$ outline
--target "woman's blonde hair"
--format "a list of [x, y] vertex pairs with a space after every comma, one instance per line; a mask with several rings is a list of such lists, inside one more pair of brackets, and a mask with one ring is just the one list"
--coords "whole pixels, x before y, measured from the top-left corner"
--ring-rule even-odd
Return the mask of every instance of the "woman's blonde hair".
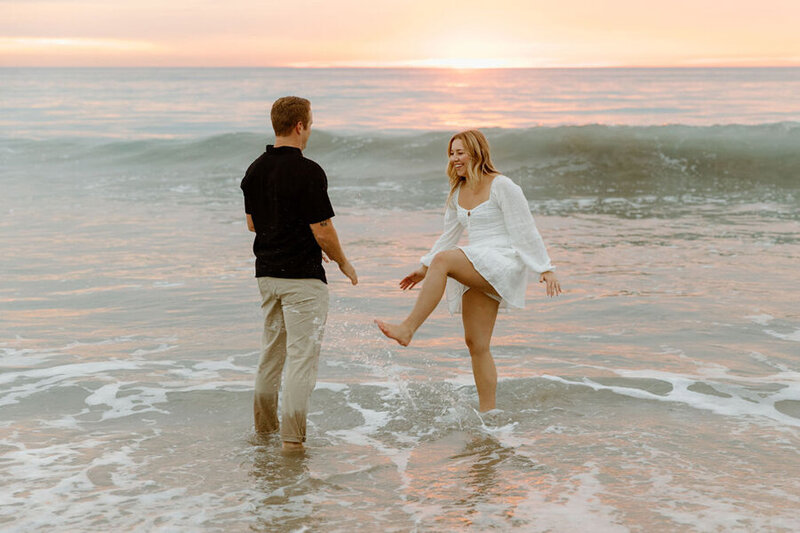
[[[446, 205], [449, 206], [455, 192], [462, 182], [470, 186], [477, 185], [484, 176], [500, 174], [491, 161], [489, 142], [480, 130], [465, 130], [452, 136], [448, 144], [447, 152], [448, 160], [446, 172], [449, 178], [450, 190]], [[450, 158], [452, 145], [455, 140], [461, 140], [465, 150], [470, 156], [465, 177], [458, 176]]]

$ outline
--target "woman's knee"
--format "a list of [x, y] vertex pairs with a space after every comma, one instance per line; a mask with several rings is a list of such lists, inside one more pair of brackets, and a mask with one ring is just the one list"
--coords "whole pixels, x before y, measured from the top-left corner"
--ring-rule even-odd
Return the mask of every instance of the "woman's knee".
[[465, 335], [465, 342], [470, 354], [473, 358], [478, 357], [482, 357], [489, 353], [489, 342], [485, 339], [484, 339], [469, 335]]
[[447, 270], [450, 262], [449, 257], [448, 251], [443, 251], [436, 254], [435, 255], [432, 260], [429, 268], [434, 269], [443, 269]]

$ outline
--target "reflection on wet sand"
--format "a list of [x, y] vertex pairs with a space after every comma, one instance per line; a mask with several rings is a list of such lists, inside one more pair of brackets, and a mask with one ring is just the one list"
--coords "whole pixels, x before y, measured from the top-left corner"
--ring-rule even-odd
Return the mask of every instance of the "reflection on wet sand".
[[258, 493], [254, 509], [255, 521], [254, 529], [268, 531], [316, 530], [320, 523], [314, 510], [314, 503], [308, 498], [320, 488], [314, 481], [309, 470], [309, 459], [305, 453], [282, 453], [279, 435], [267, 436], [253, 436], [252, 442], [261, 444], [255, 447], [250, 476], [255, 482], [254, 488]]
[[[530, 490], [529, 485], [537, 483], [539, 467], [523, 456], [516, 455], [514, 449], [503, 445], [493, 436], [456, 431], [439, 440], [420, 445], [412, 451], [406, 473], [411, 481], [406, 491], [407, 497], [424, 519], [426, 525], [434, 530], [456, 530], [464, 527], [485, 526], [520, 525], [514, 517], [516, 507]], [[504, 510], [492, 518], [485, 512], [500, 505]]]

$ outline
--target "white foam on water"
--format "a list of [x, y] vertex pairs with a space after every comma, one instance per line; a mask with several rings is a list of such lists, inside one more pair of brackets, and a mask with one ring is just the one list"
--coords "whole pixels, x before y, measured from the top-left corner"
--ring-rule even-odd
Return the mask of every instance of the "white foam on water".
[[[37, 447], [27, 447], [19, 442], [19, 432], [0, 440], [0, 446], [9, 448], [4, 454], [4, 505], [0, 506], [0, 517], [4, 518], [5, 531], [76, 530], [96, 529], [133, 530], [198, 531], [213, 523], [219, 526], [234, 517], [234, 522], [241, 523], [240, 516], [247, 516], [259, 496], [253, 493], [248, 497], [247, 490], [231, 493], [215, 494], [214, 489], [191, 496], [187, 487], [164, 487], [146, 477], [148, 472], [147, 459], [134, 460], [144, 440], [160, 438], [160, 432], [149, 430], [150, 436], [133, 435], [121, 445], [94, 438]], [[108, 525], [97, 526], [98, 520]]]
[[8, 384], [30, 380], [36, 380], [32, 382], [19, 384], [6, 390], [0, 398], [0, 406], [18, 403], [22, 399], [37, 393], [46, 391], [54, 385], [71, 385], [81, 378], [88, 376], [96, 376], [106, 373], [121, 370], [133, 370], [141, 368], [141, 363], [134, 361], [114, 360], [110, 361], [61, 365], [47, 368], [33, 369], [16, 372], [7, 372], [0, 375], [0, 384]]
[[751, 352], [750, 355], [752, 358], [756, 360], [780, 371], [786, 373], [790, 373], [793, 371], [786, 366], [780, 363], [776, 362], [770, 358], [758, 352]]
[[[383, 429], [392, 419], [389, 412], [375, 410], [364, 407], [355, 402], [348, 399], [346, 404], [360, 414], [364, 422], [355, 428], [330, 431], [328, 434], [352, 445], [368, 447], [387, 459], [394, 465], [400, 481], [397, 491], [401, 499], [405, 503], [401, 505], [402, 510], [413, 517], [416, 513], [415, 506], [407, 502], [407, 496], [405, 492], [411, 485], [412, 481], [407, 470], [414, 443], [419, 443], [419, 438], [410, 435], [393, 432], [392, 437], [407, 446], [399, 447], [387, 444], [381, 441], [378, 435], [379, 430]], [[402, 394], [402, 386], [393, 380], [389, 382], [371, 382], [366, 385], [381, 387], [381, 399], [387, 399], [394, 398]], [[350, 388], [346, 385], [322, 382], [317, 384], [319, 388], [345, 393], [349, 399]]]
[[169, 282], [159, 281], [153, 283], [153, 287], [158, 288], [168, 288], [181, 287], [187, 285], [183, 282]]
[[185, 193], [198, 193], [199, 189], [196, 186], [184, 184], [180, 184], [182, 185], [177, 185], [170, 188], [170, 192]]
[[65, 355], [59, 349], [49, 350], [27, 349], [4, 348], [0, 348], [0, 362], [5, 368], [22, 367], [28, 367], [42, 363], [53, 357]]
[[514, 515], [528, 522], [525, 526], [525, 531], [537, 532], [564, 531], [603, 533], [626, 533], [630, 530], [616, 518], [617, 510], [612, 506], [603, 503], [601, 495], [604, 487], [598, 479], [601, 470], [594, 463], [588, 463], [584, 465], [586, 471], [572, 476], [569, 481], [570, 488], [554, 494], [533, 487], [524, 495], [524, 500], [517, 504], [514, 510]]
[[[0, 374], [0, 385], [8, 385], [0, 396], [0, 406], [20, 403], [24, 399], [39, 393], [47, 392], [54, 387], [83, 386], [83, 382], [87, 379], [94, 381], [99, 379], [116, 380], [115, 376], [121, 371], [148, 370], [152, 371], [173, 365], [172, 361], [139, 361], [127, 359], [113, 359], [115, 360], [68, 364], [49, 367], [24, 370], [16, 372], [7, 372]], [[155, 388], [150, 393], [144, 394], [141, 399], [131, 398], [131, 402], [139, 401], [146, 404], [157, 401], [162, 395]], [[68, 426], [73, 423], [68, 421], [64, 424]]]
[[[93, 408], [104, 406], [109, 407], [101, 416], [103, 420], [123, 417], [148, 411], [167, 413], [155, 404], [167, 404], [167, 393], [209, 390], [221, 390], [236, 391], [252, 388], [251, 369], [237, 365], [233, 362], [243, 355], [233, 355], [222, 361], [209, 361], [196, 364], [195, 369], [171, 368], [177, 363], [169, 360], [137, 360], [132, 358], [65, 364], [42, 368], [32, 368], [0, 373], [0, 385], [4, 385], [0, 397], [0, 406], [16, 404], [33, 395], [47, 392], [56, 387], [74, 386], [93, 389], [84, 400], [85, 404]], [[79, 425], [76, 418], [88, 414], [85, 410], [78, 413], [62, 414], [59, 419], [45, 421], [50, 427], [74, 428]], [[166, 352], [176, 346], [163, 343], [154, 348], [135, 350], [132, 355], [137, 356]], [[222, 369], [248, 375], [247, 381], [220, 379]], [[140, 380], [147, 381], [120, 380], [119, 375], [136, 371]], [[172, 382], [158, 379], [170, 374], [178, 374], [182, 379]], [[91, 382], [102, 381], [110, 382], [98, 388], [93, 384], [87, 387], [86, 380]], [[128, 342], [129, 338], [100, 341], [104, 344], [122, 341]], [[87, 343], [70, 343], [67, 348], [81, 347]]]
[[61, 418], [52, 420], [40, 420], [39, 423], [44, 427], [63, 429], [80, 429], [81, 425], [78, 421], [77, 417], [85, 415], [91, 411], [88, 409], [84, 409], [74, 415], [63, 415]]
[[[3, 452], [4, 466], [5, 471], [9, 476], [9, 481], [20, 482], [33, 482], [42, 478], [57, 477], [53, 475], [70, 471], [69, 461], [79, 454], [81, 448], [100, 446], [101, 442], [94, 439], [85, 440], [78, 446], [71, 444], [60, 444], [28, 449], [18, 442], [18, 435], [12, 435], [11, 438], [3, 439], [0, 444], [13, 449]], [[7, 490], [12, 503], [15, 499], [13, 491]]]
[[[687, 530], [706, 531], [800, 531], [800, 518], [794, 513], [788, 512], [795, 517], [779, 516], [771, 513], [763, 514], [754, 513], [742, 505], [741, 499], [734, 499], [724, 494], [716, 494], [708, 488], [701, 491], [689, 488], [684, 485], [675, 485], [671, 474], [652, 475], [650, 481], [652, 485], [650, 492], [658, 497], [647, 497], [653, 504], [653, 510], [666, 517]], [[779, 491], [780, 497], [800, 503], [798, 496]], [[692, 510], [679, 503], [688, 501], [694, 504]]]
[[338, 393], [349, 389], [349, 386], [341, 383], [325, 382], [318, 381], [315, 386], [315, 390], [319, 389], [322, 390], [327, 390]]
[[[779, 339], [796, 342], [800, 342], [800, 329], [796, 329], [794, 332], [788, 333], [783, 333], [776, 331], [773, 329], [763, 329], [764, 333]], [[761, 313], [763, 314], [749, 315], [744, 317], [755, 323], [762, 326], [767, 326], [776, 319], [771, 315]]]
[[[103, 420], [118, 418], [150, 411], [168, 414], [169, 411], [155, 407], [157, 403], [167, 403], [167, 389], [138, 386], [125, 389], [126, 396], [119, 397], [120, 390], [125, 384], [130, 386], [131, 382], [116, 382], [102, 386], [85, 399], [85, 403], [91, 406], [106, 405], [111, 408], [103, 412], [101, 418]], [[128, 394], [134, 390], [138, 390], [139, 394]]]
[[757, 315], [752, 315], [744, 317], [755, 323], [763, 326], [768, 324], [775, 318], [768, 314], [759, 314]]
[[251, 379], [245, 380], [237, 380], [223, 381], [203, 382], [186, 386], [184, 381], [176, 382], [162, 382], [158, 384], [169, 389], [165, 392], [184, 392], [207, 391], [216, 391], [239, 392], [253, 389], [253, 383]]
[[202, 370], [218, 371], [221, 370], [229, 370], [246, 373], [252, 373], [252, 367], [238, 365], [233, 362], [242, 356], [234, 355], [221, 360], [205, 361], [197, 363], [192, 366], [193, 369]]
[[390, 420], [390, 414], [386, 412], [373, 410], [359, 405], [353, 402], [347, 402], [347, 405], [358, 412], [364, 419], [364, 424], [358, 427], [362, 431], [368, 434], [373, 434], [386, 425]]
[[395, 467], [400, 480], [397, 491], [403, 503], [400, 507], [411, 516], [416, 515], [415, 505], [407, 501], [406, 490], [411, 486], [412, 480], [407, 471], [410, 458], [413, 448], [399, 448], [387, 445], [363, 432], [362, 427], [374, 427], [374, 421], [353, 429], [332, 431], [329, 434], [353, 445], [367, 447], [389, 460]]
[[781, 386], [780, 390], [767, 393], [761, 391], [754, 393], [741, 386], [737, 386], [727, 383], [703, 382], [732, 397], [727, 398], [688, 390], [690, 386], [698, 383], [698, 377], [649, 370], [644, 371], [617, 371], [618, 375], [625, 377], [655, 379], [669, 383], [672, 387], [671, 391], [661, 395], [637, 388], [614, 385], [604, 385], [587, 378], [579, 380], [571, 380], [549, 375], [541, 375], [543, 379], [570, 385], [586, 386], [596, 391], [606, 391], [632, 398], [684, 404], [694, 408], [710, 411], [719, 415], [735, 417], [751, 417], [762, 420], [770, 420], [786, 426], [800, 427], [800, 419], [784, 414], [775, 408], [775, 403], [786, 400], [800, 401], [800, 373], [782, 373], [772, 376], [747, 380]]
[[[471, 373], [460, 373], [455, 376], [444, 379], [443, 382], [451, 384], [458, 387], [464, 387], [475, 386], [474, 378]], [[502, 378], [498, 381], [502, 381], [508, 378]]]
[[79, 363], [69, 364], [37, 369], [33, 369], [16, 372], [7, 372], [0, 375], [0, 384], [11, 383], [17, 380], [25, 378], [32, 379], [42, 379], [54, 377], [62, 379], [67, 379], [100, 374], [106, 372], [120, 370], [132, 370], [140, 368], [143, 363], [136, 361], [118, 359], [117, 360], [83, 363]]
[[[38, 447], [26, 448], [14, 438], [1, 441], [3, 445], [16, 448], [4, 454], [6, 471], [11, 475], [4, 487], [8, 495], [8, 503], [21, 531], [50, 527], [61, 527], [76, 515], [76, 507], [82, 507], [87, 514], [99, 514], [96, 501], [89, 499], [90, 503], [79, 503], [81, 497], [98, 489], [87, 474], [92, 467], [114, 465], [119, 468], [135, 466], [128, 453], [115, 451], [100, 456], [86, 464], [81, 464], [80, 459], [84, 454], [94, 454], [96, 449], [102, 449], [106, 443], [96, 439]], [[20, 507], [37, 512], [13, 513], [15, 507]], [[77, 518], [85, 519], [86, 514]], [[0, 508], [0, 517], [4, 514]]]
[[[136, 459], [136, 446], [109, 448], [108, 443], [93, 439], [75, 447], [77, 451], [102, 450], [101, 454], [81, 465], [80, 453], [70, 455], [71, 446], [52, 448], [39, 457], [34, 449], [26, 452], [41, 461], [37, 473], [45, 477], [36, 482], [31, 479], [14, 480], [15, 504], [4, 511], [22, 531], [51, 528], [84, 529], [99, 519], [121, 529], [194, 531], [210, 528], [225, 529], [227, 519], [240, 528], [249, 521], [268, 495], [247, 489], [209, 487], [196, 495], [191, 488], [165, 487], [145, 478], [154, 469], [147, 463], [154, 458]], [[582, 472], [568, 478], [566, 484], [529, 486], [520, 491], [520, 503], [490, 499], [476, 504], [471, 518], [472, 530], [510, 527], [507, 517], [509, 512], [526, 523], [519, 529], [527, 531], [625, 531], [619, 519], [625, 513], [604, 502], [602, 477], [595, 464], [589, 463]], [[318, 388], [346, 395], [346, 404], [361, 415], [364, 422], [355, 428], [329, 432], [331, 436], [369, 451], [354, 450], [356, 456], [365, 453], [383, 456], [396, 470], [399, 481], [393, 481], [397, 498], [385, 505], [403, 512], [421, 530], [427, 530], [447, 508], [440, 502], [419, 499], [418, 482], [408, 470], [415, 445], [424, 439], [418, 433], [394, 440], [396, 432], [387, 433], [386, 426], [393, 418], [394, 408], [384, 411], [380, 404], [362, 406], [350, 395], [358, 386], [319, 381]], [[478, 416], [471, 408], [459, 404], [449, 408], [453, 420], [444, 425], [454, 428], [457, 420], [496, 439], [505, 447], [514, 448], [514, 453], [539, 463], [531, 444], [535, 439], [517, 434], [519, 425], [503, 421], [506, 411], [498, 410]], [[335, 504], [340, 497], [324, 489], [301, 489], [305, 493], [261, 512], [273, 525]], [[107, 383], [92, 393], [97, 406], [106, 405], [120, 413], [131, 406], [117, 405], [121, 394], [146, 395], [144, 388], [132, 382]], [[174, 382], [168, 391], [230, 388], [232, 381], [213, 383], [196, 383], [179, 387]], [[382, 398], [398, 398], [402, 393], [402, 383], [387, 381], [378, 395]], [[99, 486], [94, 469], [110, 473], [113, 486]], [[686, 501], [678, 485], [664, 490], [672, 501]], [[775, 526], [788, 523], [786, 519], [760, 518], [752, 523]], [[17, 466], [25, 465], [26, 457], [20, 454], [15, 459]], [[663, 496], [651, 495], [646, 502], [662, 501]], [[251, 389], [253, 385], [249, 381], [232, 383]], [[750, 511], [742, 510], [737, 516], [746, 520]], [[31, 487], [38, 492], [34, 499], [28, 500]], [[272, 495], [287, 497], [285, 491]], [[51, 470], [51, 465], [60, 466], [61, 470]], [[494, 426], [492, 419], [502, 421]], [[727, 523], [721, 520], [708, 524]], [[360, 507], [354, 513], [364, 512]]]
[[131, 355], [136, 356], [148, 355], [156, 353], [160, 353], [168, 351], [173, 349], [177, 347], [177, 345], [171, 345], [163, 343], [156, 347], [149, 349], [138, 349], [132, 352], [131, 351]]
[[800, 342], [800, 328], [791, 333], [786, 334], [767, 329], [765, 329], [764, 332], [772, 336], [780, 339], [785, 340], [796, 342]]
[[520, 422], [515, 421], [502, 425], [498, 425], [494, 424], [494, 419], [503, 417], [504, 411], [500, 409], [494, 409], [482, 413], [474, 409], [472, 410], [480, 422], [480, 430], [496, 439], [507, 448], [517, 448], [523, 445], [530, 442], [530, 439], [519, 438], [514, 435], [514, 431], [518, 426]]
[[63, 350], [66, 351], [86, 346], [98, 346], [115, 344], [120, 343], [128, 343], [134, 340], [135, 336], [119, 336], [116, 337], [94, 341], [74, 341], [64, 346]]

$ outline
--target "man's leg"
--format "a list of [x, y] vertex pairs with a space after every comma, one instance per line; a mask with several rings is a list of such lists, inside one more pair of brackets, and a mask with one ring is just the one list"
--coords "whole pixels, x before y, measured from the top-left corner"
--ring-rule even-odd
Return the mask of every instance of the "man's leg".
[[256, 433], [272, 433], [277, 431], [279, 427], [277, 415], [278, 395], [281, 384], [281, 376], [286, 356], [286, 333], [280, 299], [275, 293], [274, 278], [266, 278], [262, 277], [257, 279], [262, 298], [262, 310], [264, 314], [264, 326], [262, 338], [262, 351], [256, 375], [254, 401], [254, 416]]
[[302, 444], [306, 439], [306, 418], [308, 410], [308, 403], [316, 382], [319, 356], [328, 308], [328, 292], [327, 285], [316, 279], [280, 280], [283, 315], [286, 332], [287, 359], [284, 384], [281, 401], [281, 435], [285, 449], [302, 449]]

